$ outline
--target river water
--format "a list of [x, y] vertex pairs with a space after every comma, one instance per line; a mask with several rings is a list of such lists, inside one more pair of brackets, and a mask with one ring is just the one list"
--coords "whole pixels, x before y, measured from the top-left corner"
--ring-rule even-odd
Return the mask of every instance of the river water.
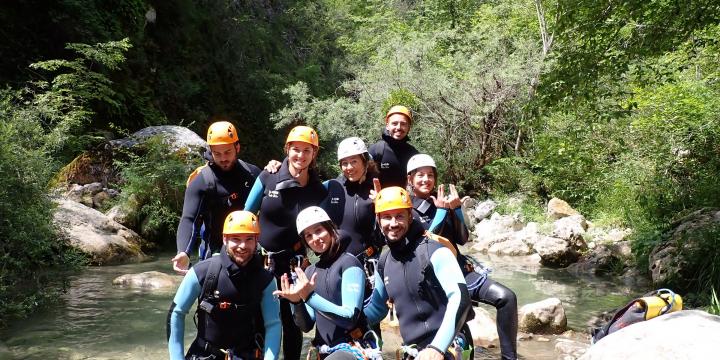
[[[0, 334], [0, 359], [155, 359], [168, 358], [165, 326], [168, 309], [175, 291], [154, 292], [116, 287], [111, 284], [115, 277], [125, 274], [154, 270], [170, 273], [169, 253], [145, 263], [102, 267], [90, 267], [77, 274], [69, 275], [69, 289], [55, 305], [14, 324]], [[596, 278], [577, 278], [562, 270], [545, 269], [516, 258], [493, 258], [480, 255], [479, 259], [494, 269], [491, 277], [516, 291], [520, 306], [554, 296], [561, 299], [566, 311], [569, 326], [580, 332], [586, 332], [586, 322], [596, 313], [623, 305], [629, 299], [643, 293], [646, 289], [634, 289]], [[552, 342], [519, 341], [519, 352], [523, 359], [557, 359]], [[192, 341], [195, 332], [192, 317], [186, 318], [186, 346]], [[498, 349], [479, 352], [476, 358], [497, 358]]]

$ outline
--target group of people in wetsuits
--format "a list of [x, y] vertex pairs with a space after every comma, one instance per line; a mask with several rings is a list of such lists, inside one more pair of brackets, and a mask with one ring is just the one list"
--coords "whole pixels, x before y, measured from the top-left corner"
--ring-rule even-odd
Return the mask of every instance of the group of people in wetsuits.
[[[502, 359], [516, 359], [517, 301], [513, 291], [487, 277], [487, 273], [471, 259], [461, 254], [458, 247], [468, 240], [468, 231], [463, 219], [460, 198], [454, 186], [436, 186], [437, 168], [431, 156], [419, 153], [408, 141], [413, 115], [405, 106], [394, 106], [387, 112], [382, 139], [368, 148], [361, 138], [351, 137], [339, 142], [337, 158], [342, 175], [323, 182], [318, 175], [316, 161], [319, 149], [318, 133], [307, 125], [291, 129], [285, 143], [286, 158], [282, 162], [272, 161], [262, 170], [237, 158], [240, 150], [236, 128], [229, 122], [214, 122], [207, 131], [208, 163], [194, 171], [188, 180], [182, 217], [177, 232], [177, 255], [171, 259], [175, 270], [185, 275], [169, 309], [167, 326], [170, 357], [174, 359], [278, 359], [281, 345], [284, 359], [299, 360], [303, 345], [301, 333], [316, 329], [308, 355], [321, 358], [367, 359], [381, 357], [379, 323], [394, 307], [404, 346], [396, 353], [406, 358], [431, 359], [463, 359], [472, 353], [472, 338], [465, 323], [472, 317], [472, 300], [496, 306]], [[198, 334], [186, 352], [184, 346], [184, 319], [197, 301], [195, 318]], [[200, 261], [190, 268], [190, 257], [201, 234]], [[316, 253], [318, 260], [310, 266], [307, 251]]]

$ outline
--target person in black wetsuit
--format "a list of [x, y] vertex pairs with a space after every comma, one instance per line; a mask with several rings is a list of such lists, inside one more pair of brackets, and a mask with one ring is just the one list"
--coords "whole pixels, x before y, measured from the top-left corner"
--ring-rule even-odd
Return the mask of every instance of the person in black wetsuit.
[[[257, 217], [252, 212], [236, 211], [228, 215], [222, 231], [224, 245], [220, 254], [200, 262], [193, 266], [186, 274], [176, 293], [168, 314], [167, 330], [169, 355], [171, 360], [250, 359], [274, 360], [279, 358], [281, 330], [278, 300], [272, 295], [277, 288], [272, 274], [263, 268], [262, 258], [256, 253], [259, 229]], [[198, 304], [196, 315], [198, 329], [196, 337], [185, 354], [184, 343], [185, 318], [197, 300]]]
[[[293, 303], [293, 312], [296, 324], [305, 332], [310, 332], [315, 324], [315, 337], [312, 343], [313, 347], [308, 353], [316, 352], [323, 359], [354, 359], [352, 341], [362, 341], [367, 331], [367, 324], [362, 312], [363, 293], [365, 286], [365, 274], [359, 259], [345, 251], [347, 243], [340, 240], [345, 235], [340, 232], [324, 210], [319, 207], [313, 206], [305, 209], [299, 213], [296, 222], [297, 229], [306, 246], [319, 255], [319, 261], [305, 270], [295, 267], [295, 274], [297, 279], [293, 285], [287, 275], [283, 275], [281, 282], [281, 289], [274, 293]], [[371, 351], [380, 356], [378, 345], [374, 343], [371, 349], [366, 350], [355, 347], [355, 351]]]
[[470, 295], [472, 300], [491, 305], [497, 309], [497, 329], [500, 342], [502, 360], [517, 360], [517, 330], [518, 326], [517, 309], [517, 296], [512, 290], [488, 277], [486, 272], [476, 268], [470, 260], [459, 252], [458, 245], [464, 245], [468, 239], [468, 230], [464, 222], [460, 199], [454, 186], [450, 184], [450, 194], [445, 195], [442, 183], [438, 188], [437, 197], [433, 196], [437, 174], [437, 168], [434, 161], [428, 154], [417, 154], [410, 159], [407, 166], [408, 180], [412, 193], [412, 199], [415, 219], [422, 224], [425, 229], [450, 240], [458, 255], [458, 261], [463, 271]]
[[[471, 306], [464, 278], [452, 251], [437, 241], [429, 239], [422, 225], [412, 219], [412, 205], [410, 196], [405, 189], [398, 187], [389, 187], [381, 190], [376, 197], [375, 208], [378, 223], [388, 245], [388, 249], [382, 253], [378, 262], [376, 277], [385, 281], [378, 281], [373, 291], [370, 304], [364, 311], [370, 324], [379, 322], [388, 312], [387, 301], [390, 300], [395, 306], [406, 353], [410, 353], [409, 347], [418, 351], [413, 357], [420, 360], [432, 359], [439, 360], [447, 358], [459, 359], [457, 347], [465, 348], [456, 343], [461, 329], [465, 325]], [[450, 348], [456, 349], [452, 356]]]
[[397, 105], [390, 108], [385, 119], [386, 126], [382, 134], [381, 140], [370, 146], [369, 153], [373, 159], [380, 167], [380, 182], [383, 188], [393, 186], [406, 187], [406, 167], [408, 159], [419, 152], [409, 143], [408, 134], [412, 125], [413, 118], [411, 112], [407, 107], [401, 105]]
[[204, 225], [204, 240], [200, 261], [219, 251], [222, 245], [222, 227], [224, 219], [230, 212], [242, 209], [252, 186], [260, 172], [259, 168], [238, 158], [240, 148], [236, 128], [230, 122], [222, 121], [211, 124], [207, 133], [207, 141], [211, 160], [205, 165], [197, 169], [190, 177], [185, 192], [182, 217], [179, 222], [176, 236], [177, 254], [171, 260], [175, 271], [183, 274], [187, 272], [190, 262], [189, 255], [195, 246], [197, 226]]
[[374, 231], [375, 227], [375, 218], [373, 202], [375, 194], [375, 186], [374, 181], [378, 176], [376, 164], [370, 157], [364, 142], [360, 138], [352, 137], [343, 140], [339, 143], [337, 156], [342, 173], [336, 179], [328, 180], [324, 184], [328, 191], [328, 196], [321, 206], [339, 228], [350, 237], [350, 242], [347, 246], [346, 251], [358, 257], [361, 262], [367, 257], [376, 257], [384, 244]]
[[[294, 223], [298, 213], [306, 207], [318, 205], [325, 199], [327, 192], [317, 174], [315, 163], [319, 147], [319, 139], [314, 129], [304, 126], [297, 126], [291, 130], [286, 140], [285, 149], [287, 155], [278, 171], [274, 173], [263, 171], [253, 185], [245, 205], [246, 210], [260, 213], [259, 220], [261, 229], [260, 243], [267, 258], [267, 264], [279, 282], [281, 275], [289, 273], [291, 262], [300, 262], [298, 256], [304, 257], [305, 249], [296, 232]], [[285, 360], [299, 360], [302, 344], [302, 333], [293, 320], [289, 302], [283, 298], [280, 303], [283, 328], [283, 353]]]

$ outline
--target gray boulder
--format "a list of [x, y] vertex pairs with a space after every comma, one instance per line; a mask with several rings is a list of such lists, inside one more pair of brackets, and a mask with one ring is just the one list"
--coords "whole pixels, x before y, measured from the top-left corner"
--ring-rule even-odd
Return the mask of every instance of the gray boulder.
[[562, 302], [557, 298], [548, 298], [548, 299], [538, 302], [525, 305], [520, 308], [519, 313], [519, 330], [525, 332], [537, 334], [562, 334], [567, 328], [567, 320]]
[[568, 271], [577, 274], [608, 275], [609, 274], [619, 274], [632, 265], [632, 254], [628, 240], [616, 243], [605, 243], [596, 245], [594, 249], [583, 255], [576, 263], [572, 264], [568, 267]]
[[575, 245], [579, 248], [583, 249], [588, 248], [583, 237], [586, 232], [588, 225], [585, 219], [582, 215], [572, 215], [556, 220], [553, 224], [553, 229], [551, 235], [554, 237], [571, 241]]
[[475, 317], [467, 323], [473, 338], [473, 344], [476, 346], [480, 346], [486, 348], [499, 346], [499, 337], [495, 320], [495, 316], [490, 314], [488, 311], [481, 307], [474, 307]]
[[175, 290], [182, 280], [182, 276], [176, 275], [172, 275], [156, 271], [149, 271], [141, 273], [121, 275], [113, 280], [112, 284], [121, 287], [136, 288], [150, 290]]
[[489, 199], [480, 203], [475, 206], [472, 212], [472, 216], [476, 221], [480, 221], [490, 216], [498, 205], [495, 201]]
[[654, 284], [666, 284], [670, 283], [681, 284], [696, 275], [692, 273], [693, 264], [703, 260], [700, 255], [703, 240], [709, 236], [717, 236], [707, 232], [712, 231], [717, 232], [720, 228], [720, 209], [701, 209], [686, 216], [674, 223], [672, 228], [662, 236], [664, 241], [653, 249], [649, 257], [649, 269]]
[[697, 310], [685, 310], [657, 317], [647, 321], [637, 323], [626, 327], [605, 337], [589, 348], [581, 360], [612, 359], [665, 359], [669, 360], [692, 359], [710, 359], [716, 356], [718, 348], [718, 334], [720, 334], [720, 317]]
[[579, 358], [586, 352], [590, 345], [586, 343], [574, 340], [563, 338], [557, 338], [554, 348], [560, 359], [565, 360], [574, 360]]
[[487, 252], [493, 244], [507, 241], [513, 238], [515, 232], [523, 229], [524, 225], [517, 216], [501, 215], [494, 212], [490, 219], [484, 219], [477, 224], [473, 232], [475, 245], [472, 246], [475, 251]]
[[566, 267], [575, 262], [581, 257], [577, 247], [568, 240], [553, 237], [541, 236], [539, 240], [534, 245], [534, 249], [541, 258], [540, 263], [545, 266], [560, 268]]
[[143, 260], [145, 256], [141, 249], [144, 244], [144, 240], [138, 236], [135, 232], [116, 222], [111, 220], [106, 216], [98, 211], [76, 202], [64, 199], [57, 199], [56, 202], [58, 206], [54, 213], [53, 223], [58, 230], [61, 237], [67, 239], [69, 243], [89, 256], [91, 264], [100, 265], [118, 264]]
[[118, 147], [131, 148], [143, 143], [153, 136], [161, 136], [164, 142], [169, 145], [173, 152], [184, 151], [190, 153], [201, 153], [207, 148], [207, 143], [203, 139], [190, 129], [181, 126], [165, 125], [160, 126], [153, 126], [142, 129], [123, 139], [113, 140], [109, 142], [111, 147], [116, 148]]

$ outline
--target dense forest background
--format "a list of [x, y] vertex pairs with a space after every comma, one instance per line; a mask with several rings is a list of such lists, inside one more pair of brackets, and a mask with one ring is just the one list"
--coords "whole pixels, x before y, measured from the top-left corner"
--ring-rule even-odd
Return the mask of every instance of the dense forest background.
[[[720, 205], [720, 4], [716, 1], [665, 1], [469, 0], [379, 1], [201, 0], [155, 1], [151, 0], [3, 1], [0, 8], [0, 177], [0, 319], [21, 315], [50, 299], [56, 290], [42, 286], [47, 279], [36, 269], [70, 268], [82, 263], [82, 257], [56, 238], [51, 225], [52, 205], [48, 192], [61, 168], [82, 152], [150, 125], [173, 124], [188, 126], [203, 137], [209, 123], [226, 118], [239, 126], [244, 158], [260, 165], [280, 155], [287, 128], [301, 122], [318, 128], [322, 142], [321, 169], [329, 177], [337, 172], [334, 160], [337, 141], [356, 134], [373, 143], [380, 135], [384, 110], [397, 102], [411, 106], [417, 117], [410, 135], [419, 150], [432, 154], [439, 163], [443, 181], [456, 183], [469, 195], [501, 197], [520, 192], [529, 209], [541, 205], [551, 196], [561, 197], [602, 223], [634, 228], [633, 241], [640, 267], [647, 269], [647, 254], [675, 218], [700, 208]], [[174, 199], [165, 199], [157, 184], [138, 186], [146, 171], [162, 171], [174, 164], [159, 152], [148, 151], [153, 158], [127, 165], [124, 193], [143, 191], [155, 197], [155, 208], [173, 230], [186, 169], [176, 171]], [[720, 284], [720, 247], [717, 232], [709, 231], [699, 286]]]

